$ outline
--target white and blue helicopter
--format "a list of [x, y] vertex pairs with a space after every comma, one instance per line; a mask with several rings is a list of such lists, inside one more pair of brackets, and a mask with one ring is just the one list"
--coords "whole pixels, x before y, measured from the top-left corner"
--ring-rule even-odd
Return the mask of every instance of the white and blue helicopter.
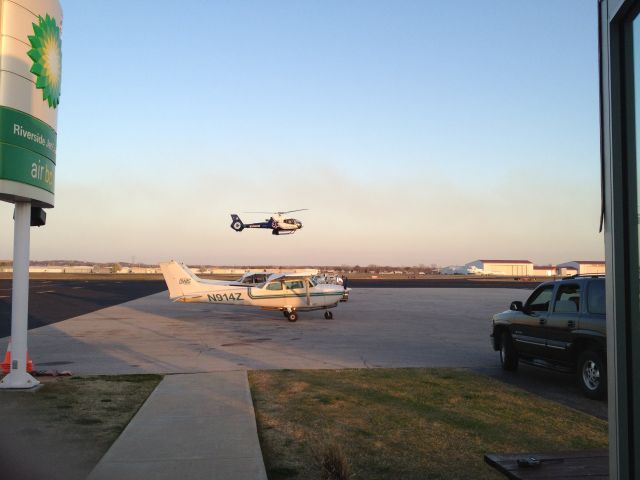
[[294, 218], [286, 218], [285, 215], [294, 212], [307, 210], [309, 209], [299, 209], [295, 210], [270, 213], [272, 212], [244, 212], [247, 213], [267, 213], [272, 216], [263, 222], [244, 224], [237, 214], [231, 214], [232, 221], [231, 228], [237, 232], [240, 232], [246, 228], [252, 228], [271, 229], [273, 235], [286, 235], [294, 233], [302, 228], [302, 222]]

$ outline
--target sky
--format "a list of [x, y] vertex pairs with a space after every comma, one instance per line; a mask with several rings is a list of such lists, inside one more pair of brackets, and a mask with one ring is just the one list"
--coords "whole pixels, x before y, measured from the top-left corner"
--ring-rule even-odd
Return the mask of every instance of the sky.
[[[31, 229], [31, 258], [154, 263], [174, 258], [192, 264], [370, 265], [461, 264], [481, 258], [528, 259], [538, 263], [604, 259], [603, 235], [598, 233], [600, 204], [596, 1], [573, 0], [359, 1], [324, 0], [230, 1], [170, 1], [61, 0], [64, 12], [62, 46], [62, 93], [59, 104], [55, 208], [48, 210], [47, 226]], [[309, 208], [294, 215], [305, 225], [296, 235], [277, 237], [264, 230], [232, 231], [230, 213], [238, 213], [245, 222], [265, 220], [265, 215], [241, 212], [290, 210]], [[12, 204], [0, 204], [0, 258], [12, 258]]]

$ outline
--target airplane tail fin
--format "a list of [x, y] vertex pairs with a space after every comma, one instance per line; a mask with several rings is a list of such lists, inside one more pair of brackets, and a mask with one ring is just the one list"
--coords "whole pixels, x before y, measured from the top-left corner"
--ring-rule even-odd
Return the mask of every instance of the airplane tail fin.
[[231, 214], [232, 219], [231, 228], [238, 232], [242, 231], [245, 227], [245, 226], [238, 215], [236, 214]]
[[169, 295], [171, 299], [192, 295], [202, 292], [203, 289], [200, 283], [200, 279], [183, 264], [173, 261], [160, 263], [160, 268], [169, 291]]

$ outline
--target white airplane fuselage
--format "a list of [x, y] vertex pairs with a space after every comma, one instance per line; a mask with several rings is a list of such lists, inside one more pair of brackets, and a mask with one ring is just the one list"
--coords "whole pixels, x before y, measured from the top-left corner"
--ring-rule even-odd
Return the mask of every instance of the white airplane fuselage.
[[201, 279], [193, 274], [186, 266], [174, 261], [160, 264], [161, 269], [169, 290], [170, 299], [179, 302], [197, 302], [213, 304], [257, 307], [270, 310], [305, 311], [333, 308], [337, 305], [344, 294], [344, 288], [335, 285], [317, 284], [312, 282], [308, 276], [302, 276], [295, 274], [274, 274], [262, 285], [246, 285], [233, 281], [220, 281]]
[[235, 287], [211, 286], [199, 294], [192, 293], [178, 298], [176, 301], [183, 302], [197, 302], [246, 306], [254, 306], [272, 309], [281, 309], [287, 307], [299, 310], [314, 309], [337, 305], [344, 293], [344, 289], [326, 289], [324, 285], [310, 288], [308, 298], [304, 289], [298, 290], [272, 291], [250, 286], [244, 287]]

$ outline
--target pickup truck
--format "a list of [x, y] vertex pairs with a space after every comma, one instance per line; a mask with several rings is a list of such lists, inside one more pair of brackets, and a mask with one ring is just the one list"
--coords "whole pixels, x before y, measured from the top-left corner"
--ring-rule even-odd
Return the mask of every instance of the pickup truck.
[[605, 305], [605, 280], [603, 275], [576, 275], [568, 278], [543, 283], [536, 288], [523, 305], [520, 301], [512, 302], [509, 310], [493, 316], [491, 337], [494, 350], [499, 351], [502, 368], [511, 371], [517, 370], [519, 361], [541, 367], [550, 368], [570, 373], [575, 373], [583, 391], [588, 398], [601, 399], [606, 396], [606, 328]]

